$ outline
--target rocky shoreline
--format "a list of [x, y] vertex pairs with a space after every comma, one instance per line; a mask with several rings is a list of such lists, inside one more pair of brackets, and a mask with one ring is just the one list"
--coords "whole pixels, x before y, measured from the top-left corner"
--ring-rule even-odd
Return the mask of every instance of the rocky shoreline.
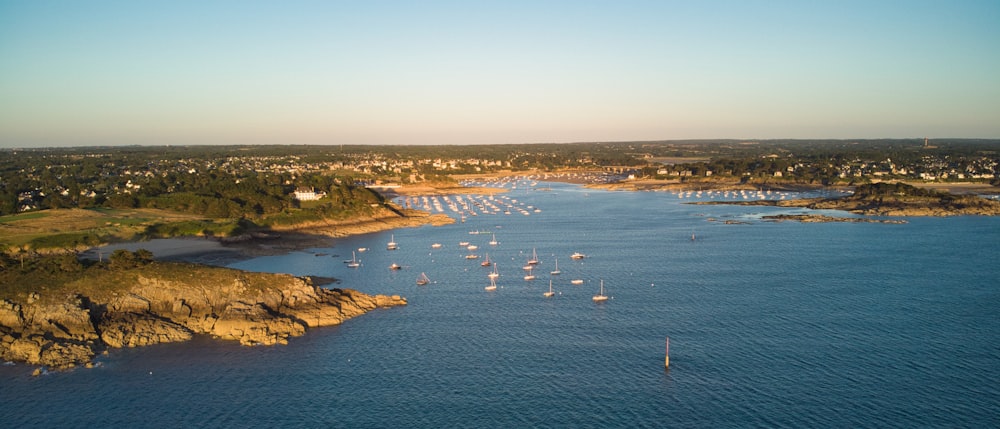
[[281, 274], [254, 273], [231, 269], [190, 264], [156, 262], [153, 267], [139, 267], [123, 275], [130, 283], [124, 287], [76, 289], [70, 285], [55, 291], [36, 292], [0, 299], [0, 359], [54, 369], [64, 369], [91, 365], [95, 356], [116, 348], [135, 347], [188, 340], [201, 334], [224, 340], [238, 341], [244, 345], [263, 345], [286, 344], [289, 338], [305, 334], [307, 328], [336, 325], [374, 309], [406, 305], [406, 299], [399, 296], [369, 295], [350, 289], [325, 289], [312, 284], [311, 279]]
[[987, 216], [1000, 216], [1000, 201], [991, 200], [969, 195], [954, 196], [948, 199], [921, 198], [917, 199], [888, 198], [872, 199], [857, 199], [849, 197], [837, 198], [816, 198], [789, 200], [723, 201], [704, 201], [687, 203], [695, 205], [732, 205], [786, 207], [841, 210], [863, 215], [884, 216], [934, 217], [970, 215]]
[[157, 261], [149, 266], [138, 267], [100, 287], [77, 287], [71, 284], [60, 287], [42, 287], [37, 291], [0, 297], [0, 360], [37, 365], [36, 374], [44, 370], [91, 366], [95, 357], [114, 349], [190, 340], [195, 335], [206, 335], [247, 345], [287, 344], [288, 338], [303, 335], [308, 328], [336, 325], [374, 309], [406, 305], [406, 299], [397, 295], [370, 295], [346, 288], [327, 289], [317, 286], [318, 282], [329, 283], [334, 280], [240, 271], [216, 266], [231, 261], [265, 255], [280, 254], [311, 247], [328, 246], [336, 238], [400, 228], [454, 223], [454, 218], [413, 210], [406, 210], [367, 218], [292, 225], [240, 236], [223, 238], [176, 238], [114, 244], [90, 250], [81, 255], [84, 259], [100, 260], [118, 249], [151, 251]]
[[861, 217], [839, 217], [811, 214], [783, 214], [781, 215], [774, 215], [762, 216], [762, 219], [766, 220], [779, 222], [784, 221], [796, 221], [804, 223], [818, 223], [835, 222], [858, 223], [873, 223], [896, 224], [906, 224], [907, 220], [893, 219], [877, 219]]

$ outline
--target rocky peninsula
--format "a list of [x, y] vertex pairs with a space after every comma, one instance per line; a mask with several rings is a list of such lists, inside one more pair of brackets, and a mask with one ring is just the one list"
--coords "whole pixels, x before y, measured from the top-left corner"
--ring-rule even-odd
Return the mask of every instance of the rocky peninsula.
[[842, 210], [857, 214], [880, 216], [946, 216], [969, 215], [995, 216], [1000, 215], [1000, 201], [983, 198], [975, 195], [960, 195], [929, 189], [924, 189], [901, 183], [879, 183], [858, 186], [852, 195], [838, 198], [818, 198], [787, 200], [723, 201], [694, 202], [690, 204], [710, 205], [717, 204], [792, 207], [800, 207], [812, 209], [827, 209]]
[[9, 269], [5, 275], [5, 286], [0, 297], [0, 359], [58, 369], [91, 364], [95, 356], [114, 348], [133, 347], [189, 340], [194, 335], [209, 335], [218, 339], [237, 341], [244, 345], [286, 344], [289, 338], [301, 335], [310, 327], [336, 325], [374, 309], [405, 305], [407, 300], [399, 296], [370, 295], [349, 289], [326, 289], [314, 285], [311, 279], [283, 274], [259, 273], [184, 263], [153, 261], [125, 268], [97, 264], [89, 267], [74, 266], [64, 258], [60, 265], [39, 268], [19, 279]]

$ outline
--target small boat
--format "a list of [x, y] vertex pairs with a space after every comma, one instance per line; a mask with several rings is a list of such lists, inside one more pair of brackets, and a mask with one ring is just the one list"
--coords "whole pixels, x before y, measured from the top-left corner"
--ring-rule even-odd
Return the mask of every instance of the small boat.
[[391, 235], [391, 239], [390, 240], [387, 244], [387, 250], [396, 250], [398, 249], [398, 245], [394, 240], [394, 235]]
[[576, 285], [580, 285], [584, 283], [585, 282], [581, 279], [573, 279], [575, 280], [571, 280], [571, 284]]
[[478, 246], [476, 245], [471, 244], [466, 246], [467, 250], [473, 251], [478, 249]]
[[592, 298], [594, 302], [602, 302], [607, 300], [609, 298], [604, 294], [603, 281], [604, 280], [601, 280], [600, 287], [600, 292], [598, 295], [594, 295]]
[[391, 269], [389, 270], [398, 270], [402, 268], [403, 267], [395, 263], [392, 263], [389, 268]]
[[498, 277], [499, 275], [497, 269], [497, 264], [493, 264], [493, 268], [494, 268], [493, 272], [489, 273], [488, 276], [490, 278], [494, 279]]
[[552, 275], [557, 275], [561, 274], [561, 272], [558, 267], [558, 261], [559, 260], [555, 259], [555, 269], [549, 273]]
[[494, 233], [492, 236], [491, 242], [490, 240], [489, 244], [494, 246], [498, 245], [498, 241], [497, 241]]
[[537, 277], [534, 275], [533, 276], [531, 269], [529, 269], [528, 272], [528, 274], [524, 276], [524, 280], [529, 281], [533, 280]]
[[439, 243], [433, 243], [431, 246], [431, 247], [437, 249], [435, 248], [440, 248], [443, 246]]
[[587, 256], [579, 252], [576, 252], [571, 255], [572, 260], [573, 259], [582, 259], [586, 257]]
[[473, 254], [466, 255], [465, 259], [478, 259], [479, 257], [479, 256], [474, 254]]
[[487, 291], [495, 291], [497, 288], [497, 286], [494, 278], [490, 277], [490, 285], [484, 287], [486, 288], [483, 288]]
[[347, 266], [351, 268], [356, 268], [360, 266], [360, 261], [357, 260], [355, 252], [352, 252], [352, 260], [347, 262]]
[[427, 277], [425, 273], [421, 273], [419, 277], [417, 278], [416, 283], [418, 285], [426, 285], [430, 283], [430, 279]]
[[551, 297], [555, 294], [552, 288], [552, 282], [550, 279], [549, 286], [549, 290], [542, 295], [545, 297]]
[[369, 249], [365, 247], [361, 247], [356, 250], [359, 252], [365, 252]]
[[530, 265], [535, 265], [539, 263], [539, 261], [535, 250], [533, 247], [532, 256], [527, 262]]
[[487, 253], [484, 261], [482, 263], [481, 261], [481, 266], [486, 267], [488, 267], [492, 265], [492, 263], [489, 258], [489, 254]]
[[460, 244], [458, 245], [465, 247], [463, 246], [468, 246], [469, 244], [469, 242], [467, 241], [462, 241], [458, 243]]

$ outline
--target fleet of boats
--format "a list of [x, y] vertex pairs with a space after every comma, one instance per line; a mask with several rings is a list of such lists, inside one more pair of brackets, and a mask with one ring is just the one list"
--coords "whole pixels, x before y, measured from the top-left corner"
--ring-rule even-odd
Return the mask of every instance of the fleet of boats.
[[[505, 195], [469, 196], [437, 196], [403, 197], [399, 202], [403, 207], [442, 212], [447, 208], [459, 214], [463, 220], [468, 216], [477, 216], [481, 214], [509, 214], [513, 211], [528, 215], [542, 211], [538, 208]], [[487, 252], [480, 266], [490, 268], [486, 275], [490, 282], [483, 290], [492, 292], [498, 290], [499, 273], [497, 261]], [[533, 247], [524, 265], [525, 274], [522, 279], [529, 282], [536, 279], [535, 270], [543, 262], [539, 259], [537, 248]], [[471, 260], [481, 258], [476, 252], [480, 246], [463, 240], [458, 243], [467, 253], [464, 258]], [[489, 234], [488, 245], [495, 248], [500, 244], [496, 232], [488, 230], [470, 230], [469, 235]], [[591, 298], [595, 302], [604, 302], [610, 298], [605, 294], [603, 280], [601, 280], [599, 292]], [[553, 255], [553, 267], [549, 274], [553, 277], [563, 274], [559, 266], [559, 258]], [[542, 293], [544, 297], [556, 296], [554, 279], [550, 277], [548, 290]], [[356, 253], [352, 251], [352, 260], [344, 261], [350, 268], [358, 268], [362, 264], [357, 258]], [[416, 285], [426, 285], [432, 283], [426, 273], [421, 272], [416, 281]], [[400, 248], [392, 233], [385, 249], [392, 251]], [[574, 252], [568, 256], [573, 260], [579, 260], [588, 257], [584, 253]], [[573, 285], [583, 285], [584, 279], [574, 278], [568, 282]], [[394, 262], [388, 267], [392, 270], [401, 270], [403, 266]], [[435, 242], [430, 245], [432, 249], [443, 249], [442, 244]], [[359, 247], [356, 252], [369, 251], [368, 247]], [[537, 182], [525, 186], [531, 189]], [[512, 184], [510, 188], [515, 189], [519, 184]]]
[[[497, 280], [500, 276], [497, 263], [486, 253], [485, 259], [481, 263], [481, 267], [489, 267], [493, 269], [486, 275], [490, 283], [484, 289], [491, 292], [498, 290]], [[538, 258], [537, 248], [532, 248], [531, 254], [523, 268], [526, 272], [523, 278], [527, 281], [535, 280], [534, 268], [542, 263]], [[368, 248], [362, 247], [352, 252], [352, 259], [344, 261], [348, 267], [357, 268], [362, 264], [357, 258], [356, 252], [368, 251]], [[610, 298], [605, 294], [603, 280], [601, 280], [599, 293], [591, 298], [595, 302], [604, 302]], [[416, 285], [426, 285], [431, 282], [426, 273], [422, 272], [416, 280]], [[396, 250], [400, 247], [392, 234], [386, 246], [387, 250]], [[558, 257], [554, 257], [554, 268], [550, 271], [550, 275], [555, 276], [562, 274], [558, 262]], [[543, 293], [543, 297], [551, 297], [555, 296], [553, 279], [549, 279], [549, 290]], [[471, 252], [479, 247], [462, 240], [459, 245]], [[587, 256], [579, 252], [575, 252], [570, 255], [570, 259], [582, 259]], [[491, 233], [490, 245], [495, 246], [499, 244], [495, 233]], [[392, 270], [401, 270], [403, 266], [394, 262], [388, 267]], [[580, 285], [584, 283], [584, 279], [573, 279], [569, 282], [574, 285]], [[464, 257], [470, 259], [477, 259], [480, 257], [474, 253], [470, 253]], [[439, 243], [432, 243], [431, 248], [438, 249], [443, 246]]]

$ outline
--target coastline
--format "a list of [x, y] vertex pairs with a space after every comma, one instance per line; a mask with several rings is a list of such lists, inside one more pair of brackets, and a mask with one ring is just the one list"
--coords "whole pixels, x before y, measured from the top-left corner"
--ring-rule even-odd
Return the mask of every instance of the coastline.
[[[706, 191], [711, 190], [722, 191], [767, 189], [785, 191], [806, 191], [823, 189], [844, 190], [854, 189], [858, 185], [830, 185], [776, 182], [748, 183], [741, 183], [737, 181], [691, 181], [683, 182], [679, 179], [637, 179], [611, 183], [595, 183], [585, 184], [587, 188], [626, 191]], [[934, 190], [959, 195], [1000, 195], [1000, 187], [994, 186], [987, 183], [965, 182], [923, 182], [901, 181], [902, 183], [916, 187]]]
[[[42, 374], [43, 368], [67, 369], [82, 365], [90, 368], [96, 355], [114, 349], [190, 340], [193, 335], [202, 334], [247, 345], [287, 344], [289, 338], [305, 334], [308, 328], [336, 325], [375, 309], [406, 305], [406, 299], [398, 295], [369, 295], [352, 289], [321, 287], [338, 281], [332, 278], [261, 273], [224, 268], [228, 263], [261, 255], [280, 254], [311, 247], [332, 246], [336, 238], [400, 228], [455, 223], [450, 216], [406, 209], [395, 216], [374, 217], [341, 222], [330, 221], [293, 225], [273, 231], [226, 238], [182, 237], [114, 243], [89, 249], [80, 256], [100, 261], [120, 249], [133, 252], [142, 248], [152, 252], [155, 263], [131, 268], [128, 273], [112, 270], [112, 281], [96, 281], [100, 286], [68, 286], [69, 293], [45, 291], [0, 300], [0, 333], [7, 333], [0, 340], [0, 359], [37, 366], [33, 375]], [[49, 285], [58, 290], [66, 285]], [[108, 275], [100, 270], [93, 276]]]
[[414, 210], [406, 210], [406, 216], [370, 218], [345, 222], [320, 222], [295, 225], [266, 232], [225, 238], [203, 237], [177, 237], [113, 243], [91, 248], [79, 254], [83, 258], [99, 261], [119, 249], [134, 251], [141, 249], [150, 250], [155, 260], [174, 261], [219, 266], [260, 256], [276, 255], [314, 247], [327, 247], [335, 245], [336, 239], [346, 237], [395, 229], [428, 225], [437, 226], [455, 223], [454, 219], [444, 214], [431, 214]]

